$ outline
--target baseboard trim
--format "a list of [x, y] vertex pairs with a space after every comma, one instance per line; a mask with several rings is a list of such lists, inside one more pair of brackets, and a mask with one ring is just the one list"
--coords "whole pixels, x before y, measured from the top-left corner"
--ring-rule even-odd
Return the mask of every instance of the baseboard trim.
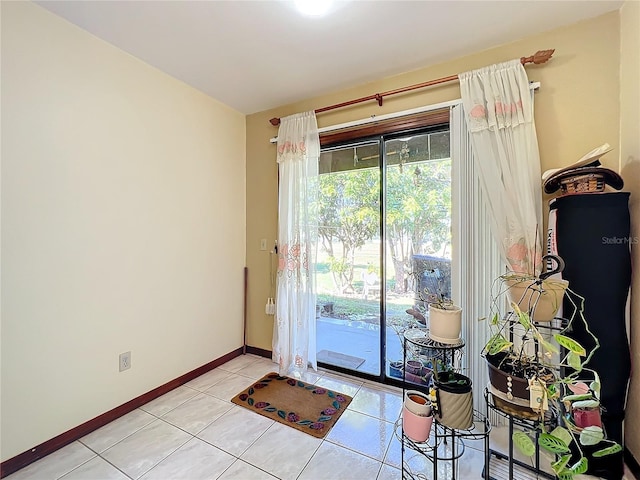
[[271, 359], [272, 357], [272, 352], [269, 350], [262, 349], [257, 347], [247, 346], [246, 348], [246, 352], [252, 354]]
[[630, 471], [636, 479], [640, 479], [640, 465], [636, 459], [626, 446], [624, 449], [624, 461]]
[[135, 398], [115, 408], [61, 434], [33, 448], [5, 461], [0, 464], [0, 478], [7, 476], [46, 456], [101, 427], [183, 384], [192, 380], [242, 354], [243, 348], [241, 347], [158, 387]]

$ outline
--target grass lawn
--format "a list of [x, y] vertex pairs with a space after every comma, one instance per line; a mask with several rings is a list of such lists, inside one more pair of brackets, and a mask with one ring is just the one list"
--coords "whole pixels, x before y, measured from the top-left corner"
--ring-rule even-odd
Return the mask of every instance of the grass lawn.
[[[321, 315], [358, 321], [365, 321], [378, 324], [380, 320], [380, 297], [365, 299], [363, 293], [364, 284], [363, 275], [367, 274], [371, 267], [379, 266], [380, 250], [380, 240], [373, 240], [364, 245], [356, 254], [354, 265], [353, 284], [355, 293], [343, 294], [336, 293], [336, 289], [330, 269], [327, 254], [319, 251], [316, 266], [316, 286], [318, 294], [317, 302], [321, 309]], [[406, 310], [415, 304], [413, 291], [400, 295], [393, 292], [395, 283], [395, 272], [391, 263], [389, 262], [386, 282], [387, 294], [386, 309], [387, 319], [398, 318], [406, 318]], [[328, 302], [333, 302], [333, 314], [329, 315], [322, 308]], [[336, 251], [337, 256], [341, 255], [341, 252]]]

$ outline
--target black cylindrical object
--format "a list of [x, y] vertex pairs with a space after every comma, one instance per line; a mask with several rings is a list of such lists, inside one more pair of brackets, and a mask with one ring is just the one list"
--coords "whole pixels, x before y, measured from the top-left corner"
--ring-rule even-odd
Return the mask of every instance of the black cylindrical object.
[[[551, 201], [550, 208], [555, 211], [555, 234], [557, 245], [557, 253], [566, 262], [562, 277], [569, 281], [569, 288], [584, 298], [584, 316], [590, 330], [598, 339], [600, 346], [587, 366], [598, 372], [601, 380], [601, 403], [604, 410], [602, 418], [607, 437], [622, 444], [622, 427], [630, 369], [630, 355], [625, 323], [625, 311], [631, 279], [629, 194], [628, 192], [567, 195]], [[609, 479], [621, 479], [623, 474], [623, 460], [620, 454], [601, 458], [598, 472], [588, 472]], [[594, 342], [582, 322], [574, 322], [571, 336], [589, 350], [594, 347]], [[564, 317], [570, 318], [575, 311], [573, 304], [566, 297], [563, 305]]]

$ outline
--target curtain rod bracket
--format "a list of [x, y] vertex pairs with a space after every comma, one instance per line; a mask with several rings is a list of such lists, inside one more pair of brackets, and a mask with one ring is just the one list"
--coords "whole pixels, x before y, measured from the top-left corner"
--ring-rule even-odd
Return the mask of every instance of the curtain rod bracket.
[[[380, 107], [382, 106], [384, 97], [406, 92], [452, 81], [458, 81], [458, 75], [453, 75], [437, 79], [385, 92], [367, 96], [345, 102], [316, 109], [315, 112], [318, 113], [344, 107], [370, 100], [375, 99]], [[544, 64], [550, 59], [555, 51], [554, 49], [537, 51], [534, 55], [527, 57], [521, 57], [520, 61], [523, 65], [528, 63], [539, 64]], [[277, 126], [280, 124], [280, 118], [274, 117], [269, 120], [272, 126]]]

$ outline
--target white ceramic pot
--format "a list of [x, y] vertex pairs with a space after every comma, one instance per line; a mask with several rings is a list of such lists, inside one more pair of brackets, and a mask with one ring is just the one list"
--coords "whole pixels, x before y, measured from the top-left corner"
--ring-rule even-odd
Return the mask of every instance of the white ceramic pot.
[[554, 318], [562, 304], [563, 298], [569, 282], [565, 280], [548, 279], [544, 280], [540, 283], [537, 283], [535, 278], [512, 275], [514, 276], [505, 277], [505, 283], [509, 287], [507, 292], [510, 301], [517, 304], [522, 311], [528, 313], [531, 318], [536, 322], [550, 322]]
[[431, 402], [426, 394], [422, 392], [415, 390], [409, 390], [405, 392], [404, 406], [412, 413], [419, 416], [430, 416], [432, 411], [432, 407]]
[[442, 308], [433, 305], [429, 305], [429, 337], [438, 342], [448, 344], [455, 344], [459, 342], [460, 338], [462, 323], [462, 310], [460, 306], [453, 305]]

